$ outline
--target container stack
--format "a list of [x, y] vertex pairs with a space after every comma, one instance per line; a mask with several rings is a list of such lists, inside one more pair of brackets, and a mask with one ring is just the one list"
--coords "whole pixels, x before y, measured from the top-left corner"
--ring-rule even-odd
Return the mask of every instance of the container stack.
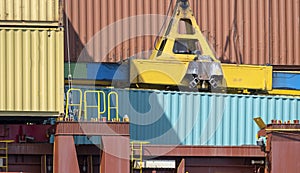
[[[265, 65], [265, 64], [278, 65], [293, 69], [296, 64], [299, 68], [300, 62], [300, 48], [299, 21], [300, 9], [298, 0], [256, 1], [247, 0], [241, 1], [224, 0], [220, 2], [208, 0], [188, 0], [191, 6], [199, 26], [209, 42], [216, 52], [216, 56], [223, 62], [228, 63], [246, 64]], [[147, 58], [148, 52], [154, 49], [153, 45], [156, 37], [167, 13], [169, 4], [171, 0], [163, 1], [146, 0], [142, 1], [120, 0], [105, 0], [101, 1], [95, 0], [84, 0], [78, 1], [66, 0], [67, 9], [65, 14], [70, 22], [70, 57], [73, 62], [81, 61], [88, 62], [118, 62], [133, 56], [140, 58]], [[83, 52], [88, 56], [80, 56], [86, 44], [91, 44], [91, 41], [98, 42], [101, 46], [97, 49], [90, 49]], [[95, 34], [105, 33], [101, 40], [94, 39]], [[118, 46], [111, 48], [107, 46], [114, 43]], [[174, 0], [171, 9], [176, 5]], [[138, 18], [135, 16], [142, 16], [145, 18]], [[109, 25], [110, 30], [105, 30]]]
[[19, 111], [30, 111], [30, 116], [34, 115], [41, 116], [49, 116], [58, 115], [63, 112], [63, 60], [64, 48], [63, 43], [64, 37], [62, 11], [62, 5], [60, 0], [46, 0], [42, 1], [38, 0], [21, 1], [19, 0], [2, 0], [0, 6], [0, 87], [0, 112], [1, 116], [7, 116], [9, 111], [15, 115], [26, 115], [26, 113]]

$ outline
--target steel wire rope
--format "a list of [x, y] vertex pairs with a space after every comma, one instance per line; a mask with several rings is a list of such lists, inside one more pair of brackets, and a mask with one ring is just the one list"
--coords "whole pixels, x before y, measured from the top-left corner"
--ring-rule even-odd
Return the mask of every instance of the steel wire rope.
[[[158, 38], [166, 24], [167, 19], [170, 12], [173, 1], [174, 0], [170, 0], [169, 6], [164, 20], [163, 24], [160, 29], [155, 39], [154, 44], [154, 49], [157, 50], [158, 50], [156, 46]], [[178, 5], [178, 3], [177, 3], [175, 8], [175, 10]], [[173, 10], [172, 18], [173, 18], [174, 12]]]

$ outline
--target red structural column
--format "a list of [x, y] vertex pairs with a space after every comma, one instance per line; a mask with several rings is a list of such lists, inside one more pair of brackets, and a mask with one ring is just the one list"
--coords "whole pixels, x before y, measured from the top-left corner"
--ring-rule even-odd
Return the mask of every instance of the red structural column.
[[54, 173], [80, 173], [79, 168], [76, 151], [74, 141], [73, 136], [61, 136], [57, 135], [55, 136], [54, 149]]
[[100, 173], [121, 173], [130, 172], [130, 159], [129, 161], [130, 155], [130, 141], [129, 136], [102, 136], [102, 142], [103, 146], [101, 154]]

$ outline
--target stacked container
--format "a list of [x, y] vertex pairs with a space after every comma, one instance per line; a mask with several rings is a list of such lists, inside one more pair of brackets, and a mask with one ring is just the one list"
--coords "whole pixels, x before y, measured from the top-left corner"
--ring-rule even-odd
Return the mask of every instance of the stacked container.
[[[201, 30], [204, 34], [216, 52], [217, 57], [223, 62], [246, 64], [257, 64], [286, 65], [290, 67], [296, 65], [300, 65], [300, 53], [299, 49], [300, 45], [300, 25], [299, 21], [300, 11], [300, 4], [299, 0], [278, 0], [274, 1], [270, 0], [261, 1], [243, 0], [245, 1], [233, 0], [224, 0], [220, 1], [208, 0], [189, 0], [191, 6]], [[71, 57], [72, 61], [118, 62], [136, 54], [141, 58], [147, 58], [149, 54], [148, 52], [154, 49], [153, 44], [167, 12], [170, 0], [90, 0], [65, 0], [69, 8], [65, 10], [67, 18], [70, 22], [69, 28], [70, 32], [70, 43]], [[93, 45], [98, 48], [83, 50], [86, 44]], [[94, 39], [96, 33], [104, 33], [102, 38]], [[115, 44], [111, 50], [108, 45]], [[173, 0], [172, 9], [177, 1]], [[126, 40], [123, 36], [128, 36], [131, 38]], [[138, 32], [141, 36], [135, 37]], [[119, 43], [121, 37], [124, 41]], [[145, 16], [139, 18], [135, 16]]]
[[0, 3], [0, 99], [0, 116], [56, 116], [63, 112], [64, 87], [63, 80], [63, 62], [64, 46], [63, 42], [64, 36], [62, 25], [62, 5], [60, 0], [2, 0]]

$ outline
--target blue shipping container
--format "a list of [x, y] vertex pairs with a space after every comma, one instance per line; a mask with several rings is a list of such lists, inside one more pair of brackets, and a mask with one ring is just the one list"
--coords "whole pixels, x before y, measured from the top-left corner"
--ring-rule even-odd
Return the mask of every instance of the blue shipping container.
[[[290, 97], [245, 95], [221, 94], [186, 92], [177, 92], [146, 90], [137, 90], [113, 89], [119, 94], [119, 114], [122, 118], [126, 113], [130, 119], [130, 130], [131, 140], [139, 140], [148, 141], [152, 144], [192, 145], [207, 145], [228, 146], [255, 145], [256, 141], [255, 136], [259, 129], [252, 119], [255, 117], [261, 117], [267, 124], [273, 119], [279, 119], [285, 121], [289, 120], [300, 119], [300, 98]], [[102, 88], [95, 88], [109, 93], [112, 89]], [[84, 91], [89, 88], [76, 86]], [[108, 116], [106, 111], [102, 116]], [[95, 112], [88, 113], [94, 116]], [[74, 97], [74, 101], [79, 99]]]
[[300, 73], [298, 72], [273, 72], [273, 89], [287, 89], [300, 90]]

